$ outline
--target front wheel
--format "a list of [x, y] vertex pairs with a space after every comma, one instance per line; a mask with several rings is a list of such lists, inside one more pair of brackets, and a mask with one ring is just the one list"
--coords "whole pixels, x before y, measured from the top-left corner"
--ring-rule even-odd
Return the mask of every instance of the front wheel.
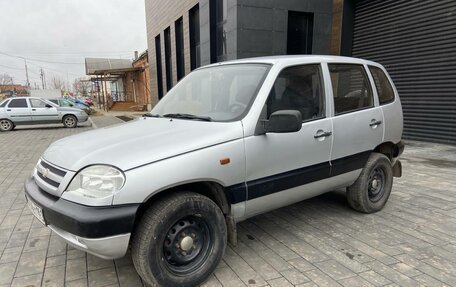
[[71, 115], [67, 115], [63, 117], [63, 123], [66, 128], [75, 128], [77, 125], [77, 118], [75, 116]]
[[360, 175], [353, 185], [347, 188], [347, 199], [350, 206], [355, 210], [366, 213], [373, 213], [382, 209], [386, 203], [390, 195], [392, 189], [393, 177], [392, 166], [389, 158], [382, 154], [378, 153], [372, 153]]
[[9, 131], [11, 131], [15, 127], [11, 120], [5, 119], [1, 119], [0, 122], [0, 131], [4, 132]]
[[187, 192], [172, 195], [159, 201], [148, 209], [143, 215], [133, 236], [132, 245], [132, 256], [135, 268], [144, 281], [151, 286], [197, 286], [207, 279], [219, 263], [224, 253], [226, 246], [226, 226], [223, 214], [220, 208], [210, 199], [197, 193]]

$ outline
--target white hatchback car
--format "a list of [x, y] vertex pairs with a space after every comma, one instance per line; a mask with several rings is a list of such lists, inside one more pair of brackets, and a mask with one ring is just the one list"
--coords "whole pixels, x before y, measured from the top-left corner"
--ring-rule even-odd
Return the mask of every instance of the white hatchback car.
[[121, 125], [91, 131], [57, 141], [44, 152], [31, 177], [24, 185], [29, 206], [37, 218], [73, 246], [104, 258], [121, 258], [131, 245], [134, 264], [141, 277], [150, 285], [173, 286], [194, 286], [204, 281], [213, 271], [223, 256], [227, 241], [236, 243], [236, 223], [253, 216], [340, 188], [347, 188], [348, 205], [359, 211], [369, 213], [381, 210], [390, 196], [394, 176], [401, 176], [401, 163], [397, 160], [404, 148], [401, 139], [403, 124], [401, 104], [396, 90], [385, 69], [379, 64], [359, 59], [327, 56], [283, 56], [239, 60], [211, 65], [196, 70], [180, 81], [156, 106], [151, 112], [140, 119]]

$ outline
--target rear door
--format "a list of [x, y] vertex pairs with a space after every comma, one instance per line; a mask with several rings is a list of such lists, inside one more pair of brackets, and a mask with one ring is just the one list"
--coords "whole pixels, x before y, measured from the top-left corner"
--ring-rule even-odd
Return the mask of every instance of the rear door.
[[59, 122], [59, 118], [57, 108], [51, 105], [40, 99], [30, 98], [32, 99], [29, 99], [31, 107], [32, 119], [35, 122], [44, 123]]
[[5, 110], [8, 117], [15, 123], [19, 123], [23, 124], [28, 123], [32, 121], [31, 112], [31, 110], [28, 103], [26, 98], [13, 98], [15, 99], [11, 99], [7, 106]]
[[331, 157], [331, 176], [336, 176], [343, 175], [339, 182], [341, 186], [355, 180], [364, 166], [373, 149], [383, 142], [383, 115], [381, 109], [378, 105], [378, 101], [374, 96], [373, 89], [366, 70], [366, 66], [359, 64], [335, 63], [328, 63], [328, 69], [331, 80], [333, 99], [333, 147]]

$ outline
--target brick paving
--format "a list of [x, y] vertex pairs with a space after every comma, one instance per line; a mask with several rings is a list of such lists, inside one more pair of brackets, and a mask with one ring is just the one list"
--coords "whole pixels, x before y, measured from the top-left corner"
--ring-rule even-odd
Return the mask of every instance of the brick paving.
[[[409, 142], [403, 155], [404, 177], [395, 180], [393, 192], [385, 209], [373, 215], [360, 214], [347, 207], [343, 191], [337, 191], [259, 216], [239, 224], [238, 247], [228, 247], [223, 260], [209, 279], [203, 286], [434, 286], [456, 286], [456, 167], [456, 147], [452, 146], [415, 142]], [[23, 182], [29, 175], [41, 154], [50, 143], [60, 138], [92, 129], [90, 124], [74, 129], [66, 129], [58, 127], [34, 128], [22, 128], [12, 132], [0, 134], [0, 247], [0, 287], [9, 286], [143, 286], [133, 267], [129, 256], [113, 261], [102, 260], [68, 246], [35, 219], [26, 206], [23, 191]], [[103, 116], [92, 118], [97, 128], [117, 123], [118, 119]]]

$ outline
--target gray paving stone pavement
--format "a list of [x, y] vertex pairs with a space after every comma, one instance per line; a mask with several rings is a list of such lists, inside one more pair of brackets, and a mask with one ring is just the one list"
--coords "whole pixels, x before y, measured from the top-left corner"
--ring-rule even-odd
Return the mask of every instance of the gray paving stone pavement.
[[[238, 245], [228, 247], [223, 260], [203, 286], [425, 286], [456, 286], [456, 146], [416, 142], [408, 142], [402, 159], [404, 172], [403, 177], [395, 180], [392, 194], [386, 207], [379, 213], [368, 215], [355, 212], [348, 207], [343, 191], [336, 191], [265, 214], [261, 215], [239, 224]], [[23, 127], [12, 132], [0, 134], [0, 286], [144, 286], [133, 267], [130, 255], [115, 261], [102, 260], [68, 246], [34, 218], [26, 206], [23, 191], [23, 184], [44, 150], [54, 141], [63, 137], [98, 128], [120, 123], [119, 119], [108, 116], [95, 116], [91, 121], [75, 129], [65, 129], [58, 126]]]

